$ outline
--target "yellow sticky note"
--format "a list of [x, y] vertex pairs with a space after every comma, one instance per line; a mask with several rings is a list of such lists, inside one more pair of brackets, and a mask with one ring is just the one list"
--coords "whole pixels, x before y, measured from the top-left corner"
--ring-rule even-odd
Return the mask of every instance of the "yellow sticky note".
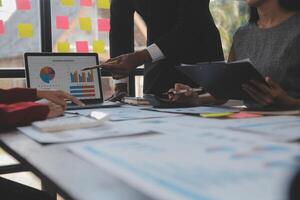
[[80, 29], [86, 31], [91, 31], [92, 29], [92, 23], [91, 18], [87, 17], [83, 18], [80, 18]]
[[3, 5], [2, 0], [0, 0], [0, 7], [4, 6]]
[[93, 52], [100, 53], [100, 54], [105, 52], [105, 42], [101, 40], [97, 40], [93, 41]]
[[74, 6], [75, 5], [75, 1], [73, 0], [60, 0], [61, 4], [61, 5], [66, 6]]
[[216, 113], [206, 114], [202, 114], [199, 116], [206, 118], [221, 118], [229, 116], [233, 114], [234, 113], [226, 112], [224, 113]]
[[32, 24], [18, 24], [18, 34], [20, 38], [29, 38], [33, 37], [33, 31]]
[[110, 0], [97, 0], [97, 2], [98, 8], [103, 9], [109, 9], [110, 7]]
[[58, 52], [62, 52], [62, 53], [66, 52], [70, 52], [70, 44], [67, 42], [58, 42], [57, 44], [57, 48]]

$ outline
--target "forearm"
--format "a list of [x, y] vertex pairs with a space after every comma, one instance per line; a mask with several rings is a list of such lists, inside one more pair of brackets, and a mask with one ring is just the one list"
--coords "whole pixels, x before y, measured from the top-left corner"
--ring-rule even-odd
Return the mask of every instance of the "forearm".
[[9, 104], [19, 102], [36, 101], [37, 99], [37, 90], [35, 89], [16, 88], [15, 88], [13, 89], [6, 90], [0, 89], [0, 103], [7, 104]]
[[0, 127], [5, 128], [13, 128], [19, 126], [27, 125], [31, 123], [32, 122], [46, 119], [49, 112], [49, 108], [48, 105], [46, 105], [30, 102], [24, 102], [22, 103], [7, 105], [0, 104]]

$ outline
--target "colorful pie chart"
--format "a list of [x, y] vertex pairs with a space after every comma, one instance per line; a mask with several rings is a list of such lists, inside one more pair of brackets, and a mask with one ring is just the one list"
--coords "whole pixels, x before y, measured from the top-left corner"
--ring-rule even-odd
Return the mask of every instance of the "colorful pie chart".
[[53, 68], [46, 66], [48, 67], [43, 67], [40, 71], [40, 77], [42, 81], [49, 84], [55, 77], [55, 73], [54, 69], [51, 69]]

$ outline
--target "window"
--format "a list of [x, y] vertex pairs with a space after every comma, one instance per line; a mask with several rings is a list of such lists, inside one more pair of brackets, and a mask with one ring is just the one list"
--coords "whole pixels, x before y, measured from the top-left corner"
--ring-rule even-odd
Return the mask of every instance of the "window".
[[210, 6], [211, 12], [214, 18], [216, 24], [220, 32], [224, 53], [226, 58], [228, 57], [232, 43], [232, 39], [235, 32], [239, 27], [247, 22], [248, 18], [248, 8], [245, 1], [220, 0], [212, 0]]
[[[23, 67], [23, 56], [24, 52], [33, 51], [41, 51], [40, 26], [39, 1], [35, 0], [28, 1], [16, 0], [18, 1], [8, 0], [3, 0], [0, 9], [0, 68], [19, 68]], [[24, 87], [25, 83], [24, 79], [0, 79], [0, 84], [2, 88], [19, 87]]]
[[[2, 48], [0, 50], [0, 70], [4, 68], [18, 68], [23, 67], [23, 53], [29, 51], [41, 51], [42, 40], [41, 35], [40, 14], [40, 2], [49, 2], [51, 5], [51, 24], [52, 48], [53, 52], [98, 52], [102, 61], [109, 58], [109, 5], [110, 0], [13, 0], [2, 0], [0, 7], [0, 43]], [[224, 52], [226, 57], [228, 56], [232, 41], [232, 36], [239, 26], [247, 22], [248, 16], [248, 9], [245, 1], [219, 0], [211, 0], [211, 11], [221, 35]], [[145, 48], [146, 44], [146, 28], [140, 16], [135, 14], [135, 49], [138, 50]], [[24, 86], [24, 79], [0, 79], [0, 86], [6, 88], [16, 86]], [[103, 79], [105, 97], [111, 95], [113, 88], [113, 80], [108, 77]], [[143, 82], [142, 76], [138, 76], [134, 79], [136, 83], [135, 93], [141, 97]]]

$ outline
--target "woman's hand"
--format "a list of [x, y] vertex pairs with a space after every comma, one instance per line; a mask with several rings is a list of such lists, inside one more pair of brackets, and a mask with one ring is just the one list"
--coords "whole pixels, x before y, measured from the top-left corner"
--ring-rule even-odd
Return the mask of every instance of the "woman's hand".
[[300, 104], [299, 100], [297, 100], [289, 96], [278, 84], [271, 80], [271, 78], [267, 77], [265, 78], [267, 85], [259, 81], [253, 80], [248, 84], [246, 84], [242, 86], [245, 91], [258, 103], [262, 105], [269, 105], [273, 104], [278, 105], [288, 105], [286, 106], [300, 105]]
[[84, 104], [75, 97], [65, 92], [61, 91], [46, 91], [38, 90], [37, 93], [37, 97], [42, 99], [46, 99], [56, 104], [61, 106], [64, 109], [66, 109], [67, 105], [65, 100], [70, 100], [74, 103], [80, 106], [84, 106]]
[[64, 114], [65, 109], [60, 105], [55, 104], [51, 102], [48, 103], [49, 111], [47, 118], [53, 118], [61, 116]]

